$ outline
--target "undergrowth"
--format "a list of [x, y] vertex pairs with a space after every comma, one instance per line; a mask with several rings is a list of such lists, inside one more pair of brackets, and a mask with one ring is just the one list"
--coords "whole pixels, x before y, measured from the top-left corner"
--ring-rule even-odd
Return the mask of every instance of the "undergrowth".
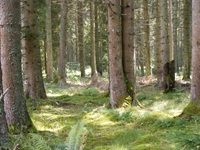
[[27, 101], [30, 115], [33, 122], [38, 131], [35, 133], [16, 135], [12, 135], [12, 145], [20, 144], [20, 150], [27, 150], [31, 149], [38, 150], [92, 150], [181, 150], [199, 150], [200, 125], [200, 117], [193, 115], [188, 119], [177, 117], [181, 113], [183, 109], [189, 102], [189, 93], [185, 93], [178, 89], [174, 93], [164, 94], [153, 86], [142, 87], [137, 93], [136, 98], [143, 106], [143, 108], [137, 107], [124, 107], [117, 109], [109, 109], [106, 107], [110, 97], [104, 97], [102, 91], [98, 90], [97, 88], [81, 86], [81, 82], [77, 80], [78, 86], [70, 86], [65, 89], [58, 89], [58, 85], [48, 84], [47, 87], [48, 95], [50, 100], [38, 100], [38, 109], [34, 110], [30, 101]]

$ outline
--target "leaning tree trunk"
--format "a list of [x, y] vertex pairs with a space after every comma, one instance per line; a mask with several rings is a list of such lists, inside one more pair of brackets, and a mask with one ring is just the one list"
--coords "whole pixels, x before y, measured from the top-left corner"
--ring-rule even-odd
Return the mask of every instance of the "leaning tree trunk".
[[27, 109], [26, 102], [23, 95], [23, 85], [22, 81], [21, 62], [21, 48], [20, 44], [21, 34], [21, 27], [20, 20], [21, 22], [20, 13], [20, 1], [16, 0], [11, 0], [9, 1], [5, 0], [0, 1], [1, 10], [0, 8], [1, 20], [1, 63], [2, 71], [3, 91], [9, 88], [8, 92], [4, 98], [4, 107], [6, 114], [6, 118], [9, 128], [11, 132], [19, 133], [20, 132], [28, 129], [32, 126], [32, 122], [29, 116]]

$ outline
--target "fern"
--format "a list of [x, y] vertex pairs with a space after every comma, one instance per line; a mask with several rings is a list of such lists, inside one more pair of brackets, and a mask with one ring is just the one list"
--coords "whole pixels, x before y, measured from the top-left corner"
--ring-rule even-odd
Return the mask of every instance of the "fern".
[[20, 143], [20, 147], [21, 149], [36, 150], [51, 150], [50, 146], [47, 143], [47, 142], [41, 135], [33, 133], [29, 133], [27, 137], [21, 137]]
[[67, 146], [67, 150], [83, 150], [83, 148], [84, 148], [87, 136], [87, 130], [85, 126], [85, 121], [83, 120], [79, 122], [76, 125], [72, 126], [72, 128], [70, 132], [69, 133]]

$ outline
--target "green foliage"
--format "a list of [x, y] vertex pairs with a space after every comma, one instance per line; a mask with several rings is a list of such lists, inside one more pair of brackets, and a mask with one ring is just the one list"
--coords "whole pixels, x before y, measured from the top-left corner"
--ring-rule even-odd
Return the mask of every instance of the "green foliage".
[[51, 150], [51, 148], [48, 144], [48, 142], [42, 135], [34, 133], [32, 133], [25, 135], [21, 134], [20, 136], [16, 137], [18, 139], [14, 142], [17, 143], [18, 143], [20, 147], [20, 150]]
[[67, 146], [67, 150], [83, 150], [84, 147], [86, 143], [85, 144], [87, 135], [87, 130], [85, 126], [85, 121], [83, 120], [79, 122], [75, 125], [73, 125], [71, 131], [69, 133]]
[[111, 115], [111, 119], [114, 121], [123, 122], [133, 122], [132, 113], [131, 111], [123, 111], [115, 110], [111, 110], [110, 112], [112, 116]]
[[84, 89], [82, 92], [83, 95], [88, 96], [98, 96], [100, 93], [99, 89], [95, 87], [89, 87], [91, 88]]
[[178, 147], [178, 149], [187, 150], [199, 150], [200, 148], [200, 134], [195, 134], [187, 133], [179, 131], [174, 131], [172, 134], [173, 141], [175, 141], [178, 145], [177, 149]]

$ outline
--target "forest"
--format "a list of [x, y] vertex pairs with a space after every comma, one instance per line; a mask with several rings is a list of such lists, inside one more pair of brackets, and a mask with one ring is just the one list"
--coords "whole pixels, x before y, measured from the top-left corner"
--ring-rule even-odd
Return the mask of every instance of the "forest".
[[0, 0], [0, 137], [0, 150], [200, 150], [200, 24], [200, 0], [195, 0]]

